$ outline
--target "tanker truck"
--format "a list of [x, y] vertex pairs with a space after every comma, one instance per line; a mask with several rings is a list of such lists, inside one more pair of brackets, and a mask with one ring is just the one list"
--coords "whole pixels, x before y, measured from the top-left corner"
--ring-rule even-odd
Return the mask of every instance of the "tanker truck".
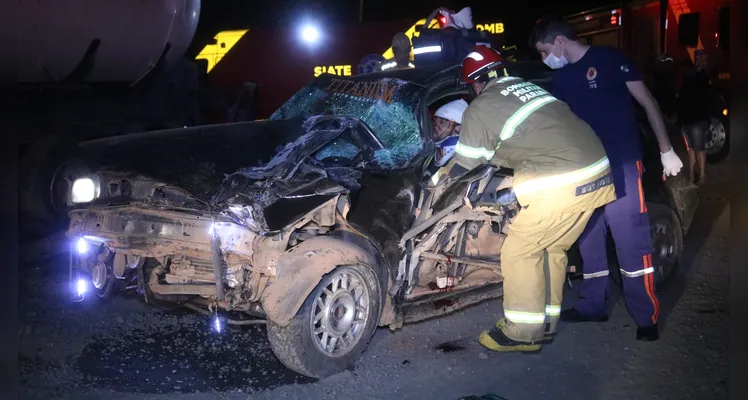
[[31, 239], [63, 227], [66, 220], [64, 198], [68, 185], [75, 176], [75, 147], [80, 141], [128, 133], [201, 124], [199, 92], [202, 73], [199, 64], [183, 57], [195, 34], [200, 14], [201, 0], [130, 1], [124, 0], [74, 0], [58, 1], [20, 0], [19, 54], [15, 72], [17, 79], [14, 116], [19, 135], [19, 229], [22, 239]]

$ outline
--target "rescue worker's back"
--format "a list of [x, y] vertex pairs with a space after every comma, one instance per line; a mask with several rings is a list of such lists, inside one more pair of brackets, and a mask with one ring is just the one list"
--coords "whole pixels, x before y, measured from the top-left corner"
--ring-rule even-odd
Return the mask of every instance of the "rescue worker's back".
[[590, 127], [574, 115], [566, 105], [538, 86], [515, 77], [501, 76], [497, 71], [504, 71], [502, 58], [496, 51], [484, 46], [478, 46], [463, 60], [462, 77], [479, 94], [464, 113], [459, 142], [455, 149], [455, 163], [464, 169], [472, 169], [486, 162], [514, 169], [513, 189], [522, 208], [508, 228], [508, 233], [501, 250], [501, 269], [504, 280], [504, 315], [492, 329], [480, 333], [479, 342], [489, 349], [500, 352], [514, 351], [531, 352], [540, 350], [541, 346], [552, 342], [560, 316], [567, 261], [566, 252], [580, 236], [596, 208], [616, 200], [609, 163], [602, 144]]
[[609, 163], [601, 142], [589, 126], [573, 114], [566, 104], [556, 99], [543, 89], [533, 84], [514, 77], [503, 77], [489, 82], [478, 97], [471, 103], [463, 117], [463, 128], [456, 152], [457, 163], [471, 170], [486, 160], [494, 164], [514, 169], [514, 190], [521, 205], [527, 206], [537, 201], [551, 200], [543, 206], [547, 210], [562, 210], [569, 212], [592, 210], [613, 200], [614, 192], [611, 178], [605, 178], [609, 172]]

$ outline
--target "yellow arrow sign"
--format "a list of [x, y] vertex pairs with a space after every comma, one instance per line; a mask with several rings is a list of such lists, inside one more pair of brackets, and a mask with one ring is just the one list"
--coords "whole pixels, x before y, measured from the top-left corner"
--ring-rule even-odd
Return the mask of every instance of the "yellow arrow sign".
[[248, 30], [234, 30], [222, 31], [215, 35], [216, 44], [210, 44], [205, 46], [195, 58], [196, 60], [200, 59], [204, 59], [208, 61], [207, 72], [210, 72], [220, 61], [225, 54], [246, 34]]

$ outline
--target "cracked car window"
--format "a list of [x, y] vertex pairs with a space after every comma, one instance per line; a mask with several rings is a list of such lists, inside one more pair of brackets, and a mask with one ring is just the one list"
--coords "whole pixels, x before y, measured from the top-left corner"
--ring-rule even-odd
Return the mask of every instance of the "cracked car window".
[[[330, 115], [354, 117], [363, 120], [383, 145], [384, 149], [375, 150], [372, 166], [385, 169], [393, 169], [405, 167], [422, 149], [423, 143], [420, 136], [416, 113], [421, 86], [391, 78], [368, 80], [341, 79], [326, 76], [319, 78], [309, 85], [303, 88], [277, 110], [270, 118], [271, 120], [295, 118], [300, 117], [304, 118], [315, 115]], [[336, 141], [322, 149], [329, 153], [320, 152], [314, 157], [318, 159], [332, 156], [352, 158], [361, 150], [349, 142]]]
[[313, 156], [316, 160], [321, 161], [326, 158], [333, 157], [343, 158], [352, 160], [360, 153], [361, 149], [357, 146], [347, 139], [341, 138], [337, 138], [316, 152]]

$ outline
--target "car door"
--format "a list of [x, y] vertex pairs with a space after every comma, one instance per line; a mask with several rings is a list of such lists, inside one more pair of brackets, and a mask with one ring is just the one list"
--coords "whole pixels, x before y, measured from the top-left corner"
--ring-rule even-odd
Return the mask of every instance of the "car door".
[[405, 301], [417, 302], [432, 296], [440, 296], [445, 290], [457, 293], [501, 282], [500, 267], [500, 250], [505, 236], [504, 229], [516, 211], [517, 204], [511, 195], [511, 174], [488, 164], [473, 170], [458, 178], [442, 180], [437, 185], [426, 189], [420, 212], [412, 228], [403, 235], [400, 246], [407, 250], [404, 260]]

